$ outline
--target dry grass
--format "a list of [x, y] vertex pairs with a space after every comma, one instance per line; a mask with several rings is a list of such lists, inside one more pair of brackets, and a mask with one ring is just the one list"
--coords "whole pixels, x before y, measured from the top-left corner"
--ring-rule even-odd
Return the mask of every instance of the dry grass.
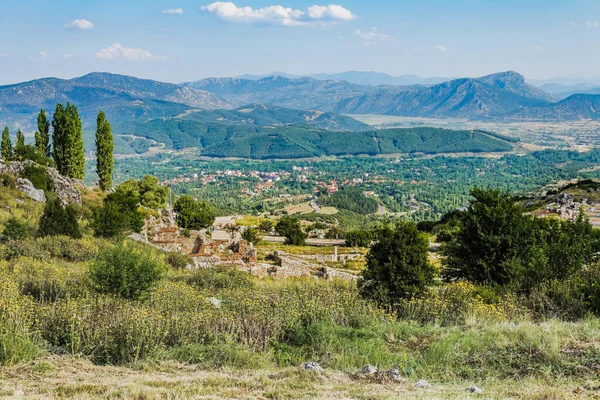
[[[412, 387], [418, 378], [412, 378], [403, 383], [379, 382], [367, 378], [359, 379], [352, 373], [326, 371], [320, 374], [301, 370], [294, 367], [253, 371], [225, 370], [206, 371], [193, 366], [171, 362], [150, 366], [141, 364], [128, 367], [96, 366], [83, 359], [68, 357], [50, 357], [30, 363], [0, 369], [3, 378], [0, 396], [4, 398], [22, 392], [25, 396], [14, 396], [20, 398], [59, 399], [63, 398], [86, 399], [187, 399], [195, 398], [212, 399], [446, 399], [491, 398], [553, 399], [596, 398], [599, 394], [596, 383], [565, 379], [548, 382], [537, 380], [502, 381], [490, 380], [480, 382], [458, 381], [450, 383], [430, 381], [431, 388], [423, 389]], [[464, 389], [474, 384], [485, 391], [480, 395], [470, 394]]]

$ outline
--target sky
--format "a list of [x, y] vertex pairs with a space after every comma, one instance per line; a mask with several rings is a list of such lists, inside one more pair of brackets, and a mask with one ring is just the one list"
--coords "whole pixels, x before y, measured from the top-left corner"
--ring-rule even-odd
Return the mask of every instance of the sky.
[[414, 74], [427, 77], [454, 77], [477, 76], [508, 70], [520, 72], [529, 78], [574, 77], [597, 77], [600, 63], [600, 0], [335, 0], [331, 1], [240, 0], [218, 2], [195, 0], [0, 0], [0, 85], [20, 82], [43, 77], [71, 78], [95, 71], [118, 73], [169, 82], [181, 82], [213, 77], [261, 74], [277, 71], [295, 74], [332, 73], [354, 70], [385, 72], [393, 75]]

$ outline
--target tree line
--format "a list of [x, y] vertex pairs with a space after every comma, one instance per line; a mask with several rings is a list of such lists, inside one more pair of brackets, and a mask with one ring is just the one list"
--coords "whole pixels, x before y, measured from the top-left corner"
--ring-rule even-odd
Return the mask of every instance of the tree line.
[[[47, 116], [45, 110], [41, 109], [37, 117], [37, 130], [34, 135], [35, 140], [34, 145], [25, 144], [25, 138], [21, 129], [17, 130], [14, 147], [11, 140], [10, 133], [8, 126], [3, 129], [0, 145], [0, 156], [5, 163], [13, 161], [31, 160], [43, 165], [55, 167], [60, 174], [66, 177], [83, 180], [85, 173], [85, 154], [82, 124], [76, 106], [69, 103], [65, 105], [58, 103], [56, 107], [51, 122]], [[111, 126], [103, 111], [99, 111], [97, 119], [97, 127], [95, 136], [98, 182], [102, 192], [112, 188], [112, 179], [114, 168], [114, 145]]]

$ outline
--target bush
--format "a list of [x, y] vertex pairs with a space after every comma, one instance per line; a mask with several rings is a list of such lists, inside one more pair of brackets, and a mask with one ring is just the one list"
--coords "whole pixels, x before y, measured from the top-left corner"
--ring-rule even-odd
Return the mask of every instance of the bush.
[[77, 219], [75, 211], [72, 206], [68, 205], [63, 207], [60, 199], [52, 195], [47, 201], [45, 205], [43, 214], [40, 220], [38, 232], [38, 236], [57, 236], [61, 235], [65, 236], [69, 236], [73, 238], [81, 238], [82, 234]]
[[181, 253], [176, 251], [172, 251], [167, 254], [165, 258], [167, 263], [173, 268], [177, 270], [183, 270], [189, 265], [194, 265], [194, 261], [189, 255], [185, 255]]
[[14, 217], [10, 217], [5, 223], [5, 228], [0, 236], [0, 240], [18, 240], [27, 238], [30, 234], [29, 225], [25, 222], [18, 219]]
[[37, 189], [48, 191], [53, 191], [53, 182], [47, 172], [46, 168], [33, 164], [27, 164], [24, 168], [22, 173], [22, 177], [28, 179], [33, 185]]
[[247, 242], [255, 244], [261, 241], [262, 240], [262, 236], [260, 234], [258, 230], [252, 227], [247, 227], [242, 233], [241, 235], [242, 239], [246, 240]]
[[301, 225], [298, 219], [294, 217], [282, 217], [277, 223], [275, 227], [275, 231], [281, 236], [285, 237], [285, 244], [300, 246], [305, 245], [307, 235], [303, 230]]
[[178, 226], [184, 229], [194, 230], [198, 230], [209, 227], [214, 223], [216, 217], [213, 209], [208, 203], [194, 200], [191, 196], [184, 195], [178, 198], [174, 206], [174, 210], [177, 215], [176, 220]]
[[30, 145], [23, 145], [15, 148], [14, 157], [17, 160], [30, 160], [35, 162], [40, 165], [48, 166], [52, 166], [54, 163], [52, 159], [48, 157], [41, 151], [34, 146]]
[[433, 281], [435, 274], [435, 269], [429, 262], [428, 258], [429, 242], [423, 233], [419, 232], [413, 222], [397, 226], [394, 230], [389, 229], [383, 230], [380, 234], [379, 241], [371, 247], [366, 257], [367, 267], [362, 273], [361, 292], [364, 296], [374, 299], [382, 304], [391, 305], [401, 299], [408, 299], [422, 294]]
[[40, 352], [33, 334], [32, 327], [35, 315], [33, 300], [20, 294], [17, 286], [12, 276], [8, 276], [0, 269], [0, 365], [11, 365], [30, 360], [36, 357]]
[[137, 191], [129, 189], [127, 185], [120, 185], [114, 192], [110, 194], [104, 199], [102, 207], [93, 208], [91, 225], [95, 236], [110, 238], [120, 236], [129, 231], [140, 232], [144, 223], [144, 217], [138, 208], [140, 204], [139, 195]]
[[16, 188], [16, 178], [12, 174], [6, 173], [0, 173], [0, 187]]
[[373, 236], [372, 232], [364, 230], [352, 230], [354, 231], [347, 232], [345, 236], [346, 240], [346, 245], [350, 247], [369, 247], [373, 240]]
[[275, 224], [272, 220], [268, 219], [262, 219], [259, 225], [259, 230], [265, 233], [270, 233], [272, 230]]
[[151, 292], [166, 273], [168, 267], [151, 251], [135, 245], [121, 243], [103, 249], [96, 260], [91, 266], [89, 272], [89, 277], [94, 289], [100, 293], [114, 294], [127, 299], [139, 299], [145, 297]]
[[475, 283], [510, 288], [524, 292], [528, 292], [541, 282], [546, 282], [556, 279], [565, 279], [580, 270], [586, 262], [593, 261], [597, 240], [587, 219], [580, 215], [575, 222], [554, 220], [547, 218], [537, 218], [523, 214], [523, 210], [515, 201], [510, 193], [497, 190], [484, 190], [475, 188], [471, 193], [474, 198], [468, 210], [457, 215], [459, 221], [458, 227], [449, 232], [450, 240], [443, 244], [442, 249], [444, 268], [444, 276], [446, 280], [465, 279]]

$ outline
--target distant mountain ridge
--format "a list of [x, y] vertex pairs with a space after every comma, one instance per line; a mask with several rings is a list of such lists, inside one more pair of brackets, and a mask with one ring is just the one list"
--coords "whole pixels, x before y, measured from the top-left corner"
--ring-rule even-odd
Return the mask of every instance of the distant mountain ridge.
[[81, 77], [68, 80], [53, 78], [46, 78], [12, 85], [0, 86], [0, 122], [13, 126], [17, 126], [27, 131], [35, 129], [35, 116], [42, 107], [52, 114], [57, 103], [71, 102], [77, 106], [85, 127], [93, 126], [99, 109], [105, 111], [109, 119], [114, 122], [131, 119], [168, 117], [180, 114], [191, 108], [214, 109], [231, 108], [229, 104], [209, 92], [167, 83], [108, 73], [92, 73]]
[[190, 87], [212, 92], [233, 104], [239, 105], [251, 102], [260, 102], [287, 107], [304, 109], [312, 108], [346, 114], [383, 114], [421, 117], [487, 119], [507, 115], [522, 107], [549, 104], [554, 101], [551, 95], [527, 83], [522, 75], [511, 71], [475, 78], [464, 78], [452, 80], [435, 85], [377, 86], [363, 86], [341, 81], [321, 81], [310, 78], [288, 78], [277, 76], [254, 80], [231, 78], [212, 78], [186, 84]]
[[420, 84], [429, 85], [441, 83], [456, 78], [438, 77], [422, 77], [415, 74], [409, 74], [397, 76], [379, 72], [369, 71], [348, 71], [344, 72], [327, 74], [329, 73], [301, 75], [290, 74], [279, 72], [275, 72], [268, 74], [257, 75], [245, 74], [235, 78], [250, 80], [257, 80], [274, 76], [278, 76], [293, 79], [303, 78], [303, 77], [321, 80], [345, 81], [352, 84], [379, 86], [384, 85], [390, 85], [399, 86]]

